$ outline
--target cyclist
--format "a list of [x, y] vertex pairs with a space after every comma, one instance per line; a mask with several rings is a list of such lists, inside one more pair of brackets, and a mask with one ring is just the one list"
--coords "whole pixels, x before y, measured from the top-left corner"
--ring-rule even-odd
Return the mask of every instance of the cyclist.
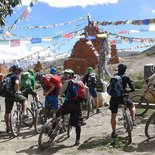
[[27, 99], [28, 101], [28, 95], [30, 94], [34, 96], [36, 100], [39, 100], [39, 98], [35, 90], [34, 91], [35, 84], [35, 80], [34, 75], [32, 70], [28, 70], [28, 72], [23, 72], [21, 75], [21, 79], [20, 86], [21, 86], [20, 90], [22, 91], [24, 97], [25, 96]]
[[60, 95], [58, 96], [62, 97], [65, 93], [65, 100], [63, 104], [61, 114], [64, 115], [70, 113], [70, 120], [71, 126], [74, 126], [75, 128], [76, 134], [76, 138], [75, 145], [79, 145], [80, 143], [81, 126], [81, 105], [80, 105], [83, 100], [82, 100], [77, 97], [78, 98], [73, 98], [72, 95], [67, 95], [68, 93], [67, 94], [68, 85], [71, 80], [74, 82], [75, 82], [74, 79], [74, 71], [70, 69], [66, 69], [64, 72], [64, 74], [62, 78], [64, 82], [62, 87], [60, 91]]
[[7, 92], [5, 99], [5, 113], [4, 118], [6, 126], [6, 132], [9, 132], [10, 131], [9, 126], [9, 115], [13, 107], [14, 102], [18, 102], [22, 104], [23, 104], [23, 108], [24, 116], [22, 117], [26, 118], [27, 101], [25, 97], [20, 93], [19, 92], [19, 82], [20, 74], [22, 70], [22, 68], [17, 65], [13, 65], [10, 70], [11, 71], [8, 76], [10, 76], [11, 80], [10, 81], [10, 92]]
[[52, 74], [43, 75], [42, 80], [43, 87], [44, 91], [43, 95], [45, 96], [45, 108], [49, 110], [53, 109], [55, 111], [59, 110], [58, 109], [58, 98], [59, 92], [61, 88], [62, 84], [61, 83], [61, 78], [57, 75], [56, 74], [56, 68], [51, 67], [50, 72]]
[[94, 100], [94, 101], [96, 108], [96, 112], [97, 114], [100, 113], [99, 107], [99, 103], [98, 99], [97, 95], [98, 97], [96, 86], [96, 79], [95, 75], [96, 77], [95, 73], [92, 72], [94, 71], [92, 67], [88, 67], [86, 71], [86, 74], [84, 75], [83, 80], [84, 84], [86, 84], [88, 86], [90, 94], [91, 94]]
[[[118, 97], [113, 97], [113, 96], [111, 97], [110, 102], [111, 118], [111, 122], [112, 132], [111, 137], [114, 138], [117, 136], [115, 132], [116, 130], [116, 117], [118, 110], [118, 108], [119, 104], [123, 104], [124, 100], [123, 102], [123, 97], [122, 95]], [[130, 92], [133, 92], [134, 90], [134, 88], [131, 82], [131, 80], [128, 76], [124, 75], [126, 71], [127, 67], [125, 64], [119, 64], [118, 67], [118, 73], [114, 74], [117, 75], [118, 75], [122, 77], [122, 86], [123, 92], [126, 92], [127, 84], [131, 90]], [[127, 105], [128, 109], [129, 108], [133, 123], [133, 125], [137, 125], [135, 123], [135, 107], [132, 101], [130, 100], [128, 100]]]

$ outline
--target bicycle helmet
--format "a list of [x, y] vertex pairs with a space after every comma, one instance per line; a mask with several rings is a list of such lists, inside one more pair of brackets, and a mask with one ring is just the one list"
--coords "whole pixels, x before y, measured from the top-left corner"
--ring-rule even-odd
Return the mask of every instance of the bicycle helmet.
[[69, 78], [73, 78], [74, 76], [74, 71], [70, 69], [65, 69], [64, 71], [64, 75]]
[[14, 71], [18, 70], [16, 71], [22, 72], [22, 68], [21, 67], [17, 65], [13, 65], [13, 67], [12, 65], [10, 70], [14, 72]]
[[124, 64], [119, 64], [118, 67], [118, 73], [123, 74], [124, 74], [127, 68], [128, 67]]
[[57, 70], [55, 67], [51, 67], [50, 70], [51, 75], [52, 74], [56, 74]]
[[93, 68], [92, 67], [88, 67], [86, 71], [86, 72], [91, 74], [92, 72], [93, 74]]

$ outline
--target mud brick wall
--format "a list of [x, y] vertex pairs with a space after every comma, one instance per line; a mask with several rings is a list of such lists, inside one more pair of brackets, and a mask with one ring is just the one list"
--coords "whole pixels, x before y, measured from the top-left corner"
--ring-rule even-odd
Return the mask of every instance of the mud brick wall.
[[[67, 59], [64, 63], [64, 69], [71, 69], [77, 74], [84, 74], [86, 70], [89, 66], [92, 66], [94, 69], [97, 68], [99, 55], [101, 51], [101, 46], [100, 41], [97, 37], [95, 40], [91, 40], [91, 41], [85, 39], [81, 39], [74, 44], [71, 55], [68, 60]], [[95, 35], [99, 33], [99, 28], [95, 25], [88, 25], [90, 26], [86, 26], [84, 30], [85, 31], [84, 34], [87, 35]]]
[[96, 68], [98, 63], [98, 57], [99, 55], [96, 49], [92, 43], [90, 41], [86, 40], [81, 40], [77, 42], [76, 42], [73, 48], [71, 55], [68, 60], [67, 59], [64, 63], [64, 69], [71, 69], [77, 74], [84, 74], [87, 68], [87, 67], [92, 66], [94, 68]]

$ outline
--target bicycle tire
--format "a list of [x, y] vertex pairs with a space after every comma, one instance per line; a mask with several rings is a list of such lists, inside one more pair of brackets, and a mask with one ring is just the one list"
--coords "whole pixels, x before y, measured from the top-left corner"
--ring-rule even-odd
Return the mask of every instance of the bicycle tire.
[[28, 107], [27, 110], [27, 114], [28, 118], [24, 119], [22, 119], [22, 123], [27, 126], [31, 126], [34, 125], [35, 120], [34, 117], [33, 113]]
[[148, 139], [154, 138], [155, 136], [155, 112], [153, 112], [147, 121], [145, 127], [145, 134]]
[[46, 122], [48, 117], [46, 109], [43, 107], [39, 109], [35, 120], [34, 126], [36, 133], [40, 134], [38, 133], [40, 133], [43, 126]]
[[144, 96], [140, 95], [136, 95], [131, 98], [131, 99], [134, 103], [136, 110], [136, 116], [142, 116], [148, 111], [149, 105], [148, 101]]
[[[49, 119], [43, 127], [40, 134], [39, 133], [38, 144], [39, 148], [44, 149], [50, 147], [51, 145], [54, 141], [54, 140], [58, 133], [58, 129], [56, 125], [53, 129], [53, 127], [55, 122], [52, 121], [52, 119], [53, 118]], [[44, 135], [47, 139], [47, 141], [44, 141]]]
[[37, 114], [39, 109], [42, 108], [42, 103], [39, 101], [33, 101], [31, 104], [31, 109], [33, 113], [35, 120], [37, 116]]
[[126, 124], [124, 126], [126, 130], [126, 131], [128, 134], [128, 143], [129, 145], [132, 141], [132, 132], [131, 132], [133, 128], [132, 123], [130, 116], [126, 111], [124, 114], [124, 122], [125, 120], [124, 124]]
[[18, 111], [16, 110], [12, 110], [10, 114], [10, 119], [9, 117], [10, 122], [9, 120], [11, 133], [14, 137], [17, 137], [19, 135], [20, 131], [20, 124], [21, 124]]

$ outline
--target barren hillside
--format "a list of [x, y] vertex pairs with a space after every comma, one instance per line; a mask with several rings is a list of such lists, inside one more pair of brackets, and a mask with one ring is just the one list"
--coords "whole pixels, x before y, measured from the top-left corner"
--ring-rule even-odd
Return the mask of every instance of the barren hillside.
[[[155, 64], [155, 54], [151, 55], [146, 54], [145, 52], [141, 53], [131, 52], [132, 53], [128, 52], [124, 52], [122, 53], [118, 53], [120, 58], [122, 62], [126, 64], [128, 68], [127, 70], [127, 74], [128, 74], [134, 78], [137, 78], [139, 76], [143, 76], [144, 74], [144, 66], [147, 64]], [[113, 64], [115, 65], [108, 65], [108, 68], [112, 73], [116, 71], [115, 70], [118, 64]]]

